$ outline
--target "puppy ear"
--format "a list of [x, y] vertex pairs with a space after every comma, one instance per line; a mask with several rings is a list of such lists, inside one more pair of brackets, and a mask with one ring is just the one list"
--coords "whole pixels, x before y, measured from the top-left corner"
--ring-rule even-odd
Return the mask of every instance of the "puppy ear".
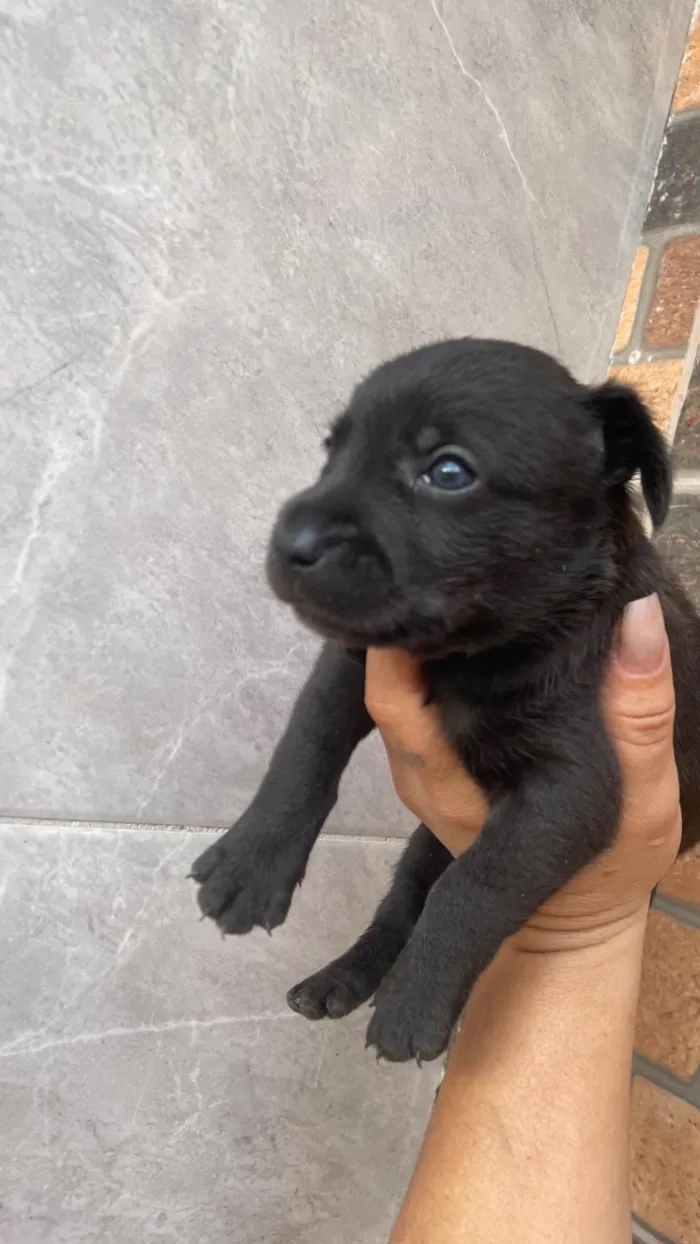
[[605, 475], [608, 486], [628, 482], [636, 472], [640, 472], [643, 495], [655, 528], [661, 526], [669, 509], [672, 492], [672, 472], [666, 442], [654, 424], [649, 412], [637, 393], [632, 389], [614, 382], [607, 382], [591, 391], [593, 410], [602, 425], [605, 450]]

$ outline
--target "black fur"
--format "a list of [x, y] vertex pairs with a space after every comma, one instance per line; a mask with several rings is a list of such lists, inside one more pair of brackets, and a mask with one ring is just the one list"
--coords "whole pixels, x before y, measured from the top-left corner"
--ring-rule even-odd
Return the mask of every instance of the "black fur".
[[[681, 785], [685, 848], [700, 838], [700, 622], [680, 586], [641, 530], [626, 485], [637, 472], [654, 525], [663, 523], [671, 498], [671, 472], [664, 443], [636, 393], [613, 383], [587, 389], [547, 355], [508, 343], [467, 339], [429, 346], [380, 367], [361, 384], [330, 434], [328, 462], [316, 484], [284, 506], [271, 539], [268, 574], [276, 594], [328, 639], [252, 806], [194, 865], [201, 909], [227, 933], [245, 933], [257, 924], [271, 929], [283, 921], [352, 750], [373, 726], [363, 704], [363, 655], [367, 645], [399, 645], [420, 656], [448, 737], [488, 796], [491, 810], [484, 832], [470, 850], [454, 861], [424, 825], [417, 829], [370, 927], [345, 955], [289, 992], [290, 1005], [308, 1018], [343, 1015], [377, 993], [367, 1039], [388, 1059], [433, 1058], [445, 1049], [453, 1025], [475, 981], [501, 945], [566, 881], [613, 841], [620, 814], [620, 774], [600, 713], [598, 690], [617, 624], [628, 601], [658, 591], [665, 612], [677, 689], [676, 750]], [[473, 486], [455, 494], [428, 486], [424, 474], [442, 446], [455, 447], [475, 473]]]

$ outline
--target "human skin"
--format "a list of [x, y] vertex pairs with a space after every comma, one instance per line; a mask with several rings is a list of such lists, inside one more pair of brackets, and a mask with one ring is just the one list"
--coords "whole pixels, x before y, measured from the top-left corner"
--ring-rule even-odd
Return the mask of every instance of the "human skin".
[[[679, 847], [681, 822], [673, 744], [674, 695], [668, 645], [658, 598], [653, 596], [628, 606], [602, 690], [605, 723], [617, 751], [624, 782], [623, 816], [614, 846], [560, 890], [502, 950], [477, 984], [466, 1011], [391, 1244], [630, 1244], [628, 1151], [630, 1072], [643, 943], [651, 892], [674, 861]], [[396, 790], [405, 804], [456, 854], [468, 848], [483, 826], [488, 805], [444, 739], [436, 707], [425, 704], [420, 665], [403, 651], [370, 650], [367, 661], [366, 702], [384, 740]]]

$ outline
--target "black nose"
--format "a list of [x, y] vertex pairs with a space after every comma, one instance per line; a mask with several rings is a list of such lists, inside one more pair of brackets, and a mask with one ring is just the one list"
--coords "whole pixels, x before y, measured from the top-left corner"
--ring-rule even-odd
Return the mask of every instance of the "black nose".
[[351, 541], [358, 531], [353, 523], [338, 521], [326, 521], [306, 516], [297, 518], [289, 517], [279, 525], [275, 535], [275, 544], [278, 555], [296, 568], [305, 569], [318, 565], [328, 554]]

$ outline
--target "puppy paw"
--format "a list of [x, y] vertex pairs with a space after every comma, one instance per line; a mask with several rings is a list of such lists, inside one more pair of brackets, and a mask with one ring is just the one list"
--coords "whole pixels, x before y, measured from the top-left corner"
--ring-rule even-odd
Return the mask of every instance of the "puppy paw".
[[287, 1002], [291, 1009], [308, 1019], [339, 1018], [346, 1016], [371, 997], [374, 990], [373, 983], [368, 981], [364, 971], [330, 965], [296, 985], [287, 994]]
[[447, 1048], [456, 1017], [449, 1006], [434, 993], [429, 978], [423, 983], [412, 980], [410, 974], [395, 969], [386, 979], [377, 992], [374, 1012], [367, 1029], [367, 1046], [375, 1048], [377, 1056], [395, 1062], [415, 1060], [418, 1064], [438, 1058]]
[[283, 923], [288, 913], [294, 890], [301, 878], [298, 862], [280, 853], [278, 847], [272, 850], [266, 839], [255, 826], [245, 827], [239, 825], [228, 832], [197, 858], [192, 866], [191, 875], [199, 885], [197, 900], [203, 915], [212, 919], [224, 934], [244, 934], [259, 926], [270, 932]]

